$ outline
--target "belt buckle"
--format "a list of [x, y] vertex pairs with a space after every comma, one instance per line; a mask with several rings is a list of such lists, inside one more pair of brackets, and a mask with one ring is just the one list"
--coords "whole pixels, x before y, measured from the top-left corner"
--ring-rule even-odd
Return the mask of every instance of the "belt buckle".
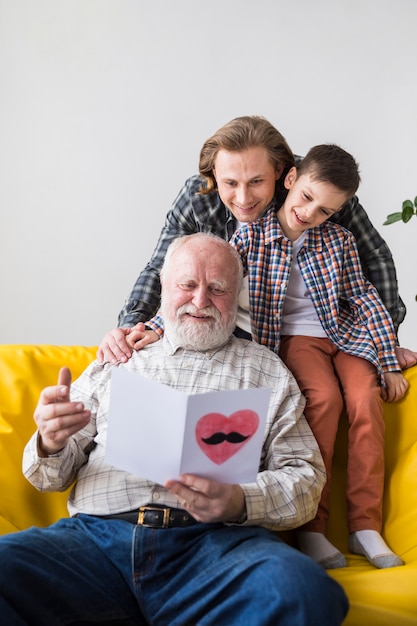
[[[139, 508], [137, 524], [147, 527], [152, 527], [169, 528], [170, 510], [169, 508], [163, 508], [147, 506], [143, 506]], [[147, 511], [152, 511], [164, 514], [163, 515], [162, 524], [161, 526], [157, 526], [154, 524], [145, 523], [145, 515]]]

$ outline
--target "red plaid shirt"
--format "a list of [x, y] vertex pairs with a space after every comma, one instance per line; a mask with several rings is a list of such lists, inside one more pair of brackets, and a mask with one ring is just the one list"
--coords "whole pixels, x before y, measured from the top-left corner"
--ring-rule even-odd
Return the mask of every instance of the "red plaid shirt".
[[[381, 378], [384, 372], [401, 371], [395, 353], [396, 336], [391, 319], [375, 287], [366, 280], [363, 274], [354, 237], [350, 232], [338, 225], [327, 221], [320, 226], [307, 231], [305, 241], [298, 254], [298, 261], [301, 273], [321, 323], [329, 339], [343, 351], [368, 360], [375, 365]], [[292, 242], [284, 236], [275, 212], [271, 210], [256, 222], [245, 225], [233, 235], [230, 243], [235, 247], [241, 256], [245, 272], [249, 278], [250, 313], [253, 339], [278, 353], [280, 344], [280, 329], [283, 306], [288, 284], [293, 252]]]

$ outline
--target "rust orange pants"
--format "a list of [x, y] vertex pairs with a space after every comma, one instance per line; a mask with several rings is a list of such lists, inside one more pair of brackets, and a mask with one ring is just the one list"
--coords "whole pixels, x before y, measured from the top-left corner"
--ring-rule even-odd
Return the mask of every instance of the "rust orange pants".
[[303, 526], [303, 530], [325, 533], [327, 528], [333, 452], [341, 411], [345, 407], [348, 423], [347, 510], [349, 532], [368, 529], [382, 532], [382, 506], [384, 479], [384, 424], [382, 414], [382, 398], [375, 367], [367, 360], [347, 354], [337, 348], [329, 339], [303, 336], [282, 336], [280, 356], [295, 377], [306, 399], [305, 415], [320, 447], [327, 473], [327, 479], [315, 519]]

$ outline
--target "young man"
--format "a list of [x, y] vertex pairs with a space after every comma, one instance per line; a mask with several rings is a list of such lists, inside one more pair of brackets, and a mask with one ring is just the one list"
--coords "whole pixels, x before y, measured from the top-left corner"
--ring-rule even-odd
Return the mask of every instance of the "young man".
[[341, 625], [348, 609], [344, 591], [314, 561], [282, 542], [271, 530], [293, 528], [313, 518], [326, 475], [319, 449], [303, 414], [304, 400], [294, 379], [278, 357], [265, 347], [231, 336], [235, 324], [238, 294], [242, 278], [241, 260], [229, 244], [214, 235], [199, 233], [176, 241], [168, 251], [162, 272], [162, 309], [166, 323], [166, 337], [135, 354], [123, 368], [191, 394], [224, 389], [270, 387], [271, 399], [257, 480], [249, 484], [225, 484], [190, 474], [172, 478], [164, 486], [104, 464], [111, 367], [94, 362], [74, 384], [69, 399], [70, 371], [63, 369], [57, 386], [43, 390], [35, 415], [38, 429], [24, 451], [25, 476], [40, 490], [63, 490], [76, 481], [69, 498], [70, 517], [48, 528], [34, 528], [0, 538], [0, 612], [4, 624], [33, 626], [99, 623], [134, 625], [143, 624], [221, 626], [260, 624], [264, 626]]
[[[204, 143], [200, 153], [199, 169], [200, 174], [187, 180], [167, 215], [160, 237], [151, 259], [139, 276], [127, 301], [119, 316], [118, 324], [122, 327], [107, 333], [100, 346], [98, 353], [99, 360], [124, 361], [133, 353], [125, 338], [129, 335], [129, 343], [133, 345], [136, 337], [141, 338], [142, 322], [149, 321], [158, 309], [160, 292], [159, 273], [169, 243], [177, 236], [201, 231], [212, 232], [228, 241], [240, 223], [250, 222], [257, 219], [269, 208], [282, 202], [283, 182], [288, 171], [295, 163], [294, 157], [282, 134], [264, 118], [256, 116], [243, 116], [235, 119], [226, 124]], [[399, 296], [394, 262], [388, 246], [375, 229], [355, 196], [330, 218], [351, 231], [355, 236], [365, 276], [375, 285], [391, 316], [396, 330], [405, 317], [405, 307]], [[397, 355], [402, 367], [407, 367], [417, 363], [417, 352], [398, 347]], [[239, 320], [245, 327], [249, 326], [248, 312], [240, 311]]]
[[351, 233], [329, 220], [355, 194], [360, 180], [357, 164], [351, 155], [335, 145], [321, 145], [311, 149], [298, 168], [294, 167], [286, 175], [284, 183], [288, 193], [281, 206], [267, 213], [256, 222], [245, 225], [233, 236], [231, 243], [240, 253], [249, 281], [249, 306], [253, 339], [278, 353], [291, 370], [307, 400], [305, 414], [319, 444], [326, 465], [327, 479], [316, 517], [298, 535], [301, 549], [327, 568], [346, 566], [345, 558], [325, 537], [329, 511], [332, 456], [341, 410], [345, 403], [349, 427], [347, 502], [350, 551], [365, 555], [378, 568], [402, 565], [401, 559], [392, 553], [381, 537], [384, 470], [384, 425], [382, 415], [382, 398], [388, 401], [399, 400], [407, 390], [407, 382], [401, 374], [395, 351], [395, 333], [392, 322], [375, 288], [363, 276], [354, 238]]

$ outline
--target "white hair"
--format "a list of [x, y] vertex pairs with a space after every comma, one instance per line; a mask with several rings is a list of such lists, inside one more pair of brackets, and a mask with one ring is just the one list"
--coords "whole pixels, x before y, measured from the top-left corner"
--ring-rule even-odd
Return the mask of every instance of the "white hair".
[[227, 242], [218, 236], [208, 232], [200, 232], [187, 235], [179, 236], [171, 242], [167, 250], [163, 265], [160, 271], [160, 278], [162, 283], [170, 266], [172, 257], [176, 250], [189, 241], [195, 239], [200, 239], [212, 242], [224, 248], [229, 255], [236, 268], [236, 293], [239, 293], [242, 286], [243, 278], [243, 268], [240, 256], [236, 250]]

